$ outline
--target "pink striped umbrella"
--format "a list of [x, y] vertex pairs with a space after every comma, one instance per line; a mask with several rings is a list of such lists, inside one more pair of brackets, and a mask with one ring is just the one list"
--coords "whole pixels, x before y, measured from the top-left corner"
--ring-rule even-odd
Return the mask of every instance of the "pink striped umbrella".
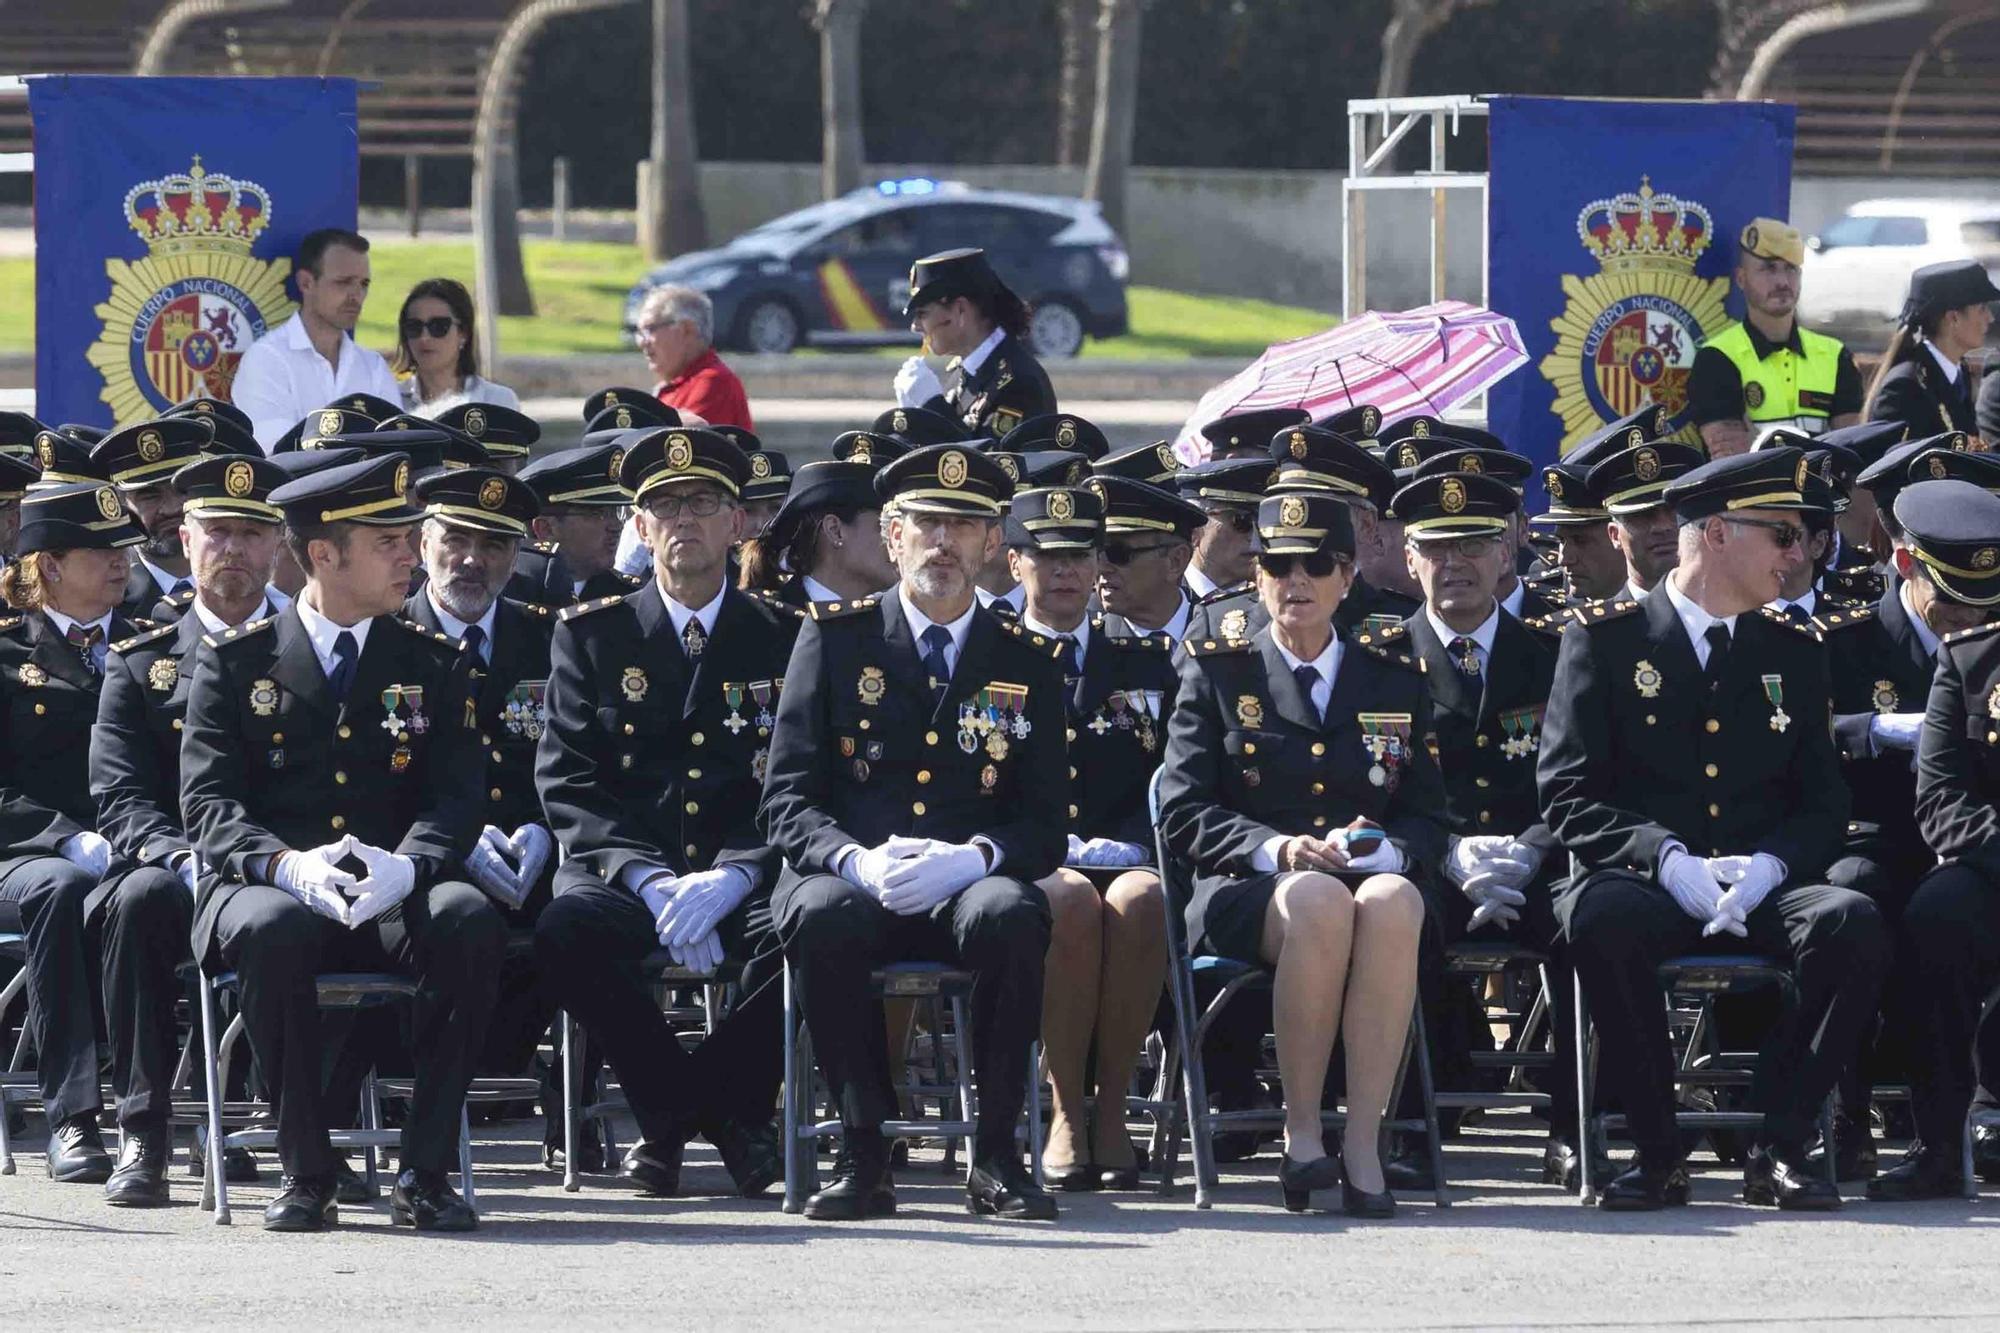
[[1325, 332], [1273, 345], [1245, 369], [1204, 394], [1175, 442], [1175, 453], [1187, 464], [1206, 459], [1209, 445], [1198, 432], [1202, 426], [1230, 413], [1258, 408], [1298, 406], [1318, 418], [1352, 405], [1373, 404], [1387, 421], [1418, 412], [1438, 415], [1483, 391], [1529, 360], [1514, 321], [1477, 305], [1446, 300], [1400, 312], [1369, 312]]

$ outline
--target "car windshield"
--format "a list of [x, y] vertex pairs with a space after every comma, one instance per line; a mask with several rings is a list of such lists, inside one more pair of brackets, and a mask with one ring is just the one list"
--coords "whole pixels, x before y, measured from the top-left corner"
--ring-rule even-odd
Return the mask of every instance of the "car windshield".
[[1961, 233], [1963, 241], [1968, 245], [1983, 250], [2000, 249], [2000, 217], [1970, 220], [1962, 224]]
[[1869, 244], [1873, 236], [1877, 218], [1848, 216], [1834, 221], [1820, 235], [1821, 249], [1825, 250]]

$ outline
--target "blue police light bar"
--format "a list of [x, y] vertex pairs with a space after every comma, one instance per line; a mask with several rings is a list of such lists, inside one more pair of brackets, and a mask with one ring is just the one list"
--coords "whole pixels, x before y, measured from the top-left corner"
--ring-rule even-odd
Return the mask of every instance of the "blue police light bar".
[[885, 180], [878, 182], [876, 189], [879, 194], [886, 196], [913, 196], [926, 195], [936, 192], [940, 183], [933, 179], [917, 177], [897, 180]]

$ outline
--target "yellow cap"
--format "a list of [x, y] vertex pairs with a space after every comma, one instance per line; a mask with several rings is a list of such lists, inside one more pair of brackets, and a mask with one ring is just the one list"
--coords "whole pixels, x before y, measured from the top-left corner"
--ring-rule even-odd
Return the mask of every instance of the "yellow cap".
[[1782, 260], [1797, 266], [1802, 265], [1805, 249], [1803, 239], [1799, 231], [1783, 221], [1760, 217], [1752, 220], [1740, 234], [1740, 245], [1743, 255]]

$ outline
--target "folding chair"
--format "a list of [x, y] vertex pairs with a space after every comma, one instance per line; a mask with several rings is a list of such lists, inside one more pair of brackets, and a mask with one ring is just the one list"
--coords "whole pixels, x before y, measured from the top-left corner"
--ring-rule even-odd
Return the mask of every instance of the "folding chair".
[[1548, 1035], [1550, 982], [1546, 953], [1507, 941], [1482, 942], [1462, 941], [1446, 948], [1444, 970], [1448, 978], [1467, 979], [1497, 976], [1512, 984], [1531, 971], [1535, 989], [1525, 1009], [1511, 1002], [1497, 1015], [1487, 1013], [1484, 1020], [1490, 1025], [1496, 1018], [1508, 1027], [1508, 1037], [1502, 1049], [1472, 1051], [1470, 1060], [1474, 1069], [1502, 1068], [1508, 1071], [1507, 1087], [1497, 1092], [1439, 1090], [1434, 1098], [1439, 1109], [1545, 1109], [1551, 1104], [1551, 1095], [1525, 1086], [1525, 1071], [1552, 1067], [1555, 1055], [1541, 1046]]
[[[1744, 954], [1690, 954], [1669, 959], [1657, 968], [1659, 983], [1671, 994], [1691, 998], [1694, 1007], [1668, 1017], [1686, 1030], [1674, 1080], [1677, 1089], [1700, 1092], [1749, 1086], [1754, 1076], [1755, 1053], [1724, 1052], [1715, 1044], [1713, 1006], [1717, 997], [1777, 986], [1787, 1007], [1797, 1004], [1796, 984], [1789, 965], [1780, 959]], [[1580, 1203], [1595, 1204], [1597, 1193], [1592, 1174], [1592, 1157], [1608, 1151], [1608, 1132], [1625, 1126], [1625, 1115], [1605, 1112], [1592, 1116], [1596, 1056], [1581, 977], [1574, 984], [1578, 1063]], [[1762, 1114], [1751, 1110], [1676, 1110], [1677, 1129], [1757, 1129], [1764, 1122]], [[1822, 1113], [1822, 1130], [1831, 1142], [1831, 1095]], [[1833, 1153], [1827, 1153], [1827, 1174], [1837, 1188], [1837, 1166]]]
[[[1190, 956], [1183, 915], [1189, 896], [1186, 866], [1172, 854], [1160, 826], [1161, 771], [1156, 771], [1148, 787], [1148, 803], [1155, 831], [1157, 861], [1162, 881], [1168, 948], [1169, 987], [1175, 1015], [1175, 1037], [1167, 1052], [1161, 1083], [1170, 1087], [1176, 1067], [1181, 1072], [1195, 1175], [1195, 1207], [1209, 1209], [1217, 1179], [1211, 1139], [1221, 1129], [1281, 1129], [1285, 1121], [1282, 1110], [1258, 1109], [1220, 1112], [1209, 1109], [1201, 1049], [1210, 1027], [1231, 1000], [1246, 989], [1270, 987], [1273, 975], [1265, 968], [1217, 956]], [[1420, 1000], [1413, 1005], [1411, 1025], [1392, 1092], [1391, 1105], [1395, 1105], [1413, 1057], [1419, 1073], [1423, 1110], [1421, 1119], [1384, 1119], [1380, 1129], [1426, 1134], [1434, 1177], [1434, 1199], [1439, 1208], [1448, 1206], [1434, 1087]], [[1220, 983], [1219, 993], [1199, 1013], [1194, 982], [1199, 971]], [[1336, 1129], [1346, 1124], [1343, 1112], [1322, 1110], [1322, 1126]], [[1171, 1187], [1171, 1154], [1162, 1192]], [[1322, 1090], [1299, 1090], [1317, 1100]], [[1175, 1135], [1169, 1134], [1169, 1145], [1176, 1148]]]
[[[1981, 1109], [1974, 1103], [1968, 1102], [1962, 1139], [1962, 1187], [1964, 1198], [1976, 1199], [1979, 1192], [1979, 1181], [1974, 1169], [1973, 1135], [1975, 1129], [1983, 1127], [2000, 1127], [2000, 1109]], [[1978, 1032], [1993, 1015], [1996, 1007], [2000, 1007], [2000, 987], [1996, 987], [1986, 998], [1982, 1006], [1980, 1020], [1974, 1029], [1974, 1067], [1977, 1068], [1978, 1052]]]
[[[11, 1103], [26, 1104], [40, 1099], [32, 1073], [23, 1074], [21, 1070], [29, 1040], [29, 1020], [24, 1010], [20, 1037], [6, 1072], [0, 1074], [0, 1175], [14, 1175], [16, 1170], [7, 1120]], [[0, 934], [0, 954], [24, 965], [0, 990], [0, 1021], [5, 1015], [14, 1002], [24, 995], [27, 977], [25, 966], [25, 937], [15, 933]], [[15, 1092], [16, 1088], [30, 1090], [26, 1097]]]
[[[977, 1132], [976, 1107], [971, 1069], [972, 1036], [967, 1003], [975, 977], [972, 972], [933, 962], [905, 962], [886, 965], [871, 974], [872, 987], [880, 998], [935, 998], [948, 1002], [951, 1019], [950, 1033], [959, 1115], [958, 1120], [886, 1120], [880, 1128], [886, 1136], [925, 1136], [970, 1141]], [[802, 1123], [812, 1104], [814, 1083], [810, 1036], [795, 1003], [793, 971], [787, 958], [782, 976], [785, 1053], [783, 1096], [783, 1134], [785, 1157], [784, 1212], [799, 1213], [807, 1196], [818, 1189], [817, 1141], [824, 1138], [839, 1139], [844, 1131], [838, 1117]], [[1029, 1050], [1026, 1116], [1029, 1152], [1036, 1184], [1043, 1184], [1040, 1156], [1042, 1144], [1039, 1041], [1032, 1041]], [[947, 1040], [947, 1033], [933, 1032], [933, 1041]], [[966, 1154], [969, 1177], [972, 1153]]]

